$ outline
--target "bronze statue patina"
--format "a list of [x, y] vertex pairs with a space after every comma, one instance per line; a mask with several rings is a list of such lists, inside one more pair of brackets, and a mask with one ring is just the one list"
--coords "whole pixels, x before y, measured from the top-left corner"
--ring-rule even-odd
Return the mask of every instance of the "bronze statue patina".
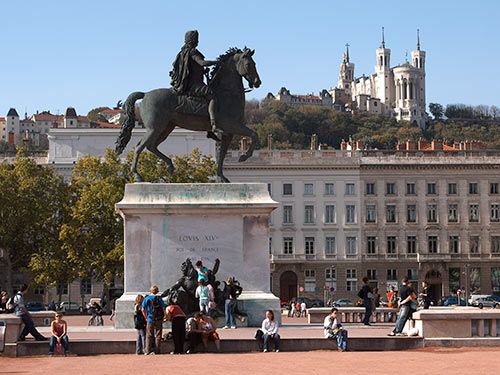
[[[195, 131], [206, 131], [208, 137], [215, 139], [217, 143], [217, 180], [221, 182], [230, 182], [223, 174], [223, 162], [230, 143], [235, 135], [250, 137], [252, 141], [247, 151], [240, 157], [239, 161], [245, 161], [251, 156], [258, 141], [257, 134], [244, 124], [245, 92], [243, 77], [247, 81], [250, 88], [258, 88], [261, 83], [253, 57], [254, 51], [245, 47], [243, 50], [232, 48], [218, 58], [210, 76], [210, 81], [207, 86], [203, 82], [204, 66], [210, 65], [214, 61], [207, 61], [196, 48], [198, 40], [197, 32], [187, 32], [186, 43], [177, 57], [171, 74], [173, 87], [169, 89], [158, 89], [147, 92], [135, 92], [129, 95], [124, 104], [125, 117], [120, 134], [116, 142], [116, 152], [121, 154], [130, 140], [135, 123], [135, 104], [137, 100], [143, 99], [139, 106], [141, 118], [147, 132], [136, 146], [131, 166], [131, 171], [137, 181], [143, 181], [137, 170], [137, 164], [140, 153], [146, 148], [166, 163], [169, 173], [173, 173], [174, 167], [170, 158], [158, 150], [159, 144], [163, 142], [176, 126]], [[217, 136], [213, 133], [213, 126], [216, 118]]]

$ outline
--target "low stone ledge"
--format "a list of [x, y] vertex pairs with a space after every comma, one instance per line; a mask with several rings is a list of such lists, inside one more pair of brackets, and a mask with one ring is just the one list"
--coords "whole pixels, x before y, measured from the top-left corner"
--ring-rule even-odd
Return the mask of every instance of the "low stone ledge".
[[[365, 311], [365, 307], [339, 307], [338, 309], [341, 316], [341, 322], [346, 323], [358, 323], [363, 321]], [[370, 321], [376, 323], [384, 323], [394, 321], [399, 309], [383, 307], [378, 307], [373, 312]], [[321, 308], [311, 308], [307, 309], [308, 323], [323, 323], [326, 316], [330, 313], [331, 309], [330, 307], [323, 307]], [[391, 321], [389, 318], [389, 314], [392, 314]]]

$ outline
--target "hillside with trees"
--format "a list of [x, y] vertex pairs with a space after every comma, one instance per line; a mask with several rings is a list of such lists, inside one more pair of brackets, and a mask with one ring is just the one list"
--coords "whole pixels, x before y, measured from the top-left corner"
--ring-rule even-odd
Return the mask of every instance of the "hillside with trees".
[[[350, 138], [364, 141], [370, 148], [387, 149], [393, 149], [398, 142], [403, 142], [407, 140], [417, 140], [422, 137], [428, 140], [441, 139], [451, 143], [455, 141], [476, 140], [483, 142], [490, 149], [500, 149], [500, 109], [495, 106], [470, 106], [462, 104], [451, 104], [444, 106], [437, 103], [429, 103], [429, 109], [432, 113], [426, 130], [422, 130], [405, 121], [398, 122], [394, 119], [385, 116], [362, 113], [341, 112], [318, 106], [291, 106], [272, 100], [246, 102], [246, 120], [248, 125], [258, 133], [260, 141], [258, 148], [263, 148], [267, 147], [268, 134], [272, 134], [273, 148], [278, 149], [292, 148], [297, 149], [309, 148], [311, 136], [316, 133], [318, 137], [318, 143], [339, 149], [340, 142]], [[233, 147], [238, 147], [235, 140]]]

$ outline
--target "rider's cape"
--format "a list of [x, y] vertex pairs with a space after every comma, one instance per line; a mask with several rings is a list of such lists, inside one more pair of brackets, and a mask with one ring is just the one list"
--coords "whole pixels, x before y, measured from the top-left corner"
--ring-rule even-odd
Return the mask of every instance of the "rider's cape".
[[178, 54], [173, 64], [173, 69], [170, 73], [171, 79], [171, 84], [175, 91], [179, 93], [184, 93], [188, 91], [188, 77], [190, 72], [189, 69], [189, 60], [191, 55], [195, 53], [200, 53], [195, 48], [185, 45], [184, 45], [181, 50]]

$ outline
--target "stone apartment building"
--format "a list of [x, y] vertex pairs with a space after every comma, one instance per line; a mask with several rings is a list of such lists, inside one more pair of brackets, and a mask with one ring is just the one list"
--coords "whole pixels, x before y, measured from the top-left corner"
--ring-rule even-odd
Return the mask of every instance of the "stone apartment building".
[[273, 213], [270, 220], [269, 249], [272, 273], [271, 282], [273, 292], [283, 300], [299, 295], [322, 299], [348, 298], [354, 301], [363, 276], [368, 276], [371, 284], [383, 293], [405, 275], [417, 286], [424, 280], [429, 282], [434, 299], [448, 294], [460, 287], [466, 288], [468, 293], [492, 293], [500, 290], [500, 152], [471, 149], [470, 143], [463, 144], [462, 150], [438, 142], [425, 146], [415, 144], [400, 145], [398, 151], [331, 150], [316, 151], [261, 150], [245, 163], [237, 163], [238, 151], [233, 151], [226, 161], [225, 174], [233, 182], [266, 182], [272, 197], [281, 204]]

